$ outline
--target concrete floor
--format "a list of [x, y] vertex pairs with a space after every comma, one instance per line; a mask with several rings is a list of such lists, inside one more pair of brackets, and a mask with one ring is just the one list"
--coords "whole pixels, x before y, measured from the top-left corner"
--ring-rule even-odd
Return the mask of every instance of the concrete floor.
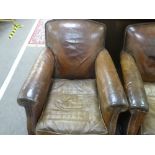
[[29, 32], [35, 20], [17, 20], [19, 23], [23, 25], [23, 27], [22, 28], [17, 30], [13, 38], [11, 39], [8, 38], [10, 31], [11, 33], [12, 28], [12, 24], [9, 22], [1, 22], [0, 25], [0, 74], [1, 72], [0, 79], [0, 87], [1, 87], [15, 59]]
[[[21, 59], [5, 92], [1, 100], [0, 101], [0, 134], [11, 135], [15, 134], [16, 135], [27, 134], [26, 123], [26, 117], [24, 108], [18, 105], [16, 100], [21, 87], [29, 72], [32, 66], [39, 54], [41, 49], [41, 47], [27, 47], [24, 52]], [[17, 31], [14, 36], [12, 40], [8, 39], [8, 35], [11, 30], [11, 23], [0, 23], [0, 89], [4, 82], [22, 46], [35, 21], [36, 20], [16, 20], [23, 25], [25, 26]]]

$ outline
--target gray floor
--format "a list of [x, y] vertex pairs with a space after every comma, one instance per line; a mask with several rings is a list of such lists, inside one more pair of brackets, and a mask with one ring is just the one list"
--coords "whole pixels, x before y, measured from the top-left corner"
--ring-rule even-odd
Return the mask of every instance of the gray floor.
[[24, 108], [18, 105], [16, 100], [21, 87], [29, 72], [33, 64], [40, 53], [41, 49], [42, 48], [28, 47], [30, 48], [27, 47], [21, 60], [11, 81], [1, 101], [0, 102], [0, 122], [1, 120], [0, 127], [0, 134], [27, 134], [26, 125], [26, 119], [25, 112]]
[[[8, 87], [7, 88], [3, 97], [0, 102], [0, 134], [9, 135], [16, 135], [27, 134], [26, 125], [26, 119], [25, 112], [24, 108], [18, 105], [16, 100], [20, 89], [30, 70], [33, 64], [40, 53], [40, 52], [42, 48], [36, 47], [27, 47], [17, 68]], [[0, 37], [0, 73], [1, 71], [0, 78], [0, 87], [2, 86], [1, 85], [4, 81], [14, 61], [29, 32], [34, 22], [34, 20], [20, 20], [20, 24], [21, 22], [24, 26], [24, 29], [17, 33], [12, 40], [7, 40], [8, 30], [4, 31], [2, 31], [3, 35], [1, 36]], [[5, 26], [9, 28], [9, 24], [5, 24], [7, 25]]]
[[10, 33], [12, 29], [12, 24], [9, 22], [1, 22], [0, 25], [0, 87], [1, 87], [15, 59], [18, 53], [26, 38], [35, 20], [17, 20], [17, 22], [24, 26], [22, 28], [17, 30], [13, 38], [11, 39], [8, 38]]

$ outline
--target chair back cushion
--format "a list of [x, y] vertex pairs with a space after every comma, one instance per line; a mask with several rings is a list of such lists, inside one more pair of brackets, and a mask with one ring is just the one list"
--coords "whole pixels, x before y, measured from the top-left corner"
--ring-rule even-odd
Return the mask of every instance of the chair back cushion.
[[94, 68], [95, 60], [97, 55], [104, 47], [105, 25], [89, 20], [50, 20], [52, 21], [48, 21], [45, 25], [45, 34], [46, 46], [52, 50], [55, 60], [55, 70], [54, 77], [58, 78], [79, 79], [90, 78], [94, 78], [95, 76]]
[[132, 25], [127, 27], [125, 40], [124, 49], [126, 51], [130, 53], [134, 58], [136, 62], [141, 74], [144, 81], [149, 82], [155, 82], [155, 23], [146, 23], [144, 24], [138, 24]]

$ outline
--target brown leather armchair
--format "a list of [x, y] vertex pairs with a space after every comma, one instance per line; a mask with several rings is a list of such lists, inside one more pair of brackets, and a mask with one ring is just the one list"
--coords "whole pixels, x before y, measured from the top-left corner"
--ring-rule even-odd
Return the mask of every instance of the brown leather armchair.
[[104, 44], [106, 28], [104, 24], [89, 20], [50, 20], [45, 25], [45, 32], [46, 48], [44, 49], [34, 65], [20, 92], [17, 100], [19, 104], [25, 107], [27, 118], [27, 126], [29, 134], [115, 134], [118, 116], [122, 112], [128, 108], [127, 100], [122, 86], [111, 58], [108, 52], [104, 47]]
[[121, 64], [123, 73], [124, 81], [125, 86], [129, 101], [129, 105], [131, 114], [130, 120], [128, 126], [128, 134], [155, 134], [155, 23], [146, 23], [142, 24], [138, 24], [127, 26], [124, 45], [123, 51], [121, 54]]

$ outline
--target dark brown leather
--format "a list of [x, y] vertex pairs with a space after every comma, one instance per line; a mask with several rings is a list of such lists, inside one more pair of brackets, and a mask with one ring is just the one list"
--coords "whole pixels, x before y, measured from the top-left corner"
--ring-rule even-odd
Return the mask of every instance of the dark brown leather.
[[[149, 110], [150, 100], [149, 103], [144, 89], [144, 83], [142, 82], [151, 82], [155, 81], [155, 44], [154, 45], [155, 39], [155, 23], [147, 23], [145, 24], [137, 24], [128, 26], [126, 30], [126, 34], [125, 39], [123, 51], [121, 57], [121, 62], [124, 80], [127, 94], [129, 99], [129, 103], [130, 107], [131, 117], [129, 122], [128, 129], [127, 133], [132, 134], [137, 134], [138, 130], [141, 126], [142, 124], [144, 130], [145, 127], [143, 125], [143, 119], [146, 125], [146, 117], [148, 122], [149, 115], [148, 112], [150, 109]], [[151, 119], [153, 118], [150, 118], [150, 122], [152, 122]], [[143, 130], [141, 133], [145, 133]]]
[[126, 32], [126, 36], [125, 40], [124, 49], [125, 51], [130, 53], [134, 58], [135, 60], [142, 77], [142, 79], [146, 82], [154, 82], [155, 80], [155, 23], [146, 23], [144, 24], [138, 24], [127, 27]]
[[42, 110], [43, 107], [46, 101], [46, 98], [48, 94], [48, 90], [50, 85], [52, 81], [51, 77], [52, 77], [53, 70], [54, 64], [54, 59], [51, 51], [48, 48], [43, 50], [33, 66], [31, 70], [31, 71], [22, 87], [17, 100], [20, 105], [25, 106], [28, 120], [27, 122], [28, 124], [28, 132], [32, 134], [34, 132], [35, 126], [41, 114]]
[[105, 26], [104, 24], [101, 24], [94, 21], [86, 20], [51, 20], [53, 21], [48, 21], [45, 26], [45, 30], [46, 46], [50, 48], [53, 52], [55, 60], [55, 72], [54, 77], [59, 78], [79, 79], [80, 78], [84, 79], [85, 78], [95, 78], [94, 70], [95, 68], [94, 66], [96, 57], [98, 53], [102, 50], [104, 46]]
[[128, 123], [127, 130], [126, 134], [131, 135], [139, 134], [139, 131], [142, 124], [146, 115], [146, 112], [138, 109], [130, 109], [130, 112], [131, 116]]
[[119, 70], [121, 75], [120, 56], [120, 51], [121, 51], [123, 46], [124, 36], [125, 28], [129, 25], [138, 23], [151, 22], [155, 22], [155, 19], [93, 19], [98, 22], [103, 23], [105, 24], [107, 28], [106, 33], [105, 43], [105, 47], [109, 52], [114, 62], [116, 68], [119, 74]]
[[108, 133], [101, 115], [100, 106], [98, 100], [96, 86], [96, 82], [94, 79], [78, 80], [56, 79], [53, 83], [52, 89], [51, 89], [45, 110], [44, 110], [36, 128], [36, 133], [39, 134], [54, 134], [52, 133], [61, 134], [106, 134]]
[[[28, 130], [29, 134], [35, 133], [40, 134], [65, 134], [69, 133], [76, 134], [103, 134], [107, 133], [103, 121], [102, 125], [96, 122], [102, 122], [100, 115], [100, 110], [98, 106], [96, 86], [95, 88], [90, 83], [89, 91], [82, 87], [87, 85], [80, 85], [82, 89], [77, 88], [78, 83], [71, 87], [84, 95], [80, 96], [76, 94], [67, 96], [72, 96], [71, 100], [76, 104], [68, 103], [63, 104], [66, 98], [62, 97], [61, 93], [66, 93], [70, 88], [69, 83], [66, 91], [63, 91], [62, 86], [59, 96], [52, 92], [52, 98], [49, 92], [52, 79], [52, 77], [56, 77], [60, 79], [64, 78], [69, 80], [74, 79], [88, 79], [97, 78], [97, 84], [102, 92], [100, 96], [104, 96], [101, 104], [110, 106], [104, 110], [104, 106], [100, 107], [102, 108], [102, 116], [109, 119], [108, 129], [108, 133], [113, 134], [115, 133], [118, 115], [127, 108], [127, 102], [115, 68], [111, 59], [106, 51], [100, 52], [104, 49], [105, 31], [105, 26], [102, 24], [87, 20], [54, 20], [46, 23], [46, 44], [47, 48], [41, 55], [34, 66], [19, 95], [18, 102], [23, 105], [24, 105], [27, 113], [28, 125]], [[65, 104], [69, 104], [71, 111], [67, 113], [73, 114], [74, 105], [76, 105], [75, 107], [80, 104], [86, 105], [91, 104], [87, 107], [85, 106], [82, 111], [82, 115], [73, 115], [73, 119], [75, 116], [75, 122], [71, 122], [67, 125], [66, 121], [60, 121], [58, 130], [56, 132], [56, 127], [50, 119], [54, 119], [58, 116], [66, 118], [63, 112]], [[57, 108], [53, 102], [55, 103], [60, 102], [63, 108], [60, 110], [60, 115], [55, 115], [54, 111]], [[87, 118], [87, 126], [82, 129], [82, 120]], [[86, 117], [87, 110], [92, 119]], [[91, 97], [83, 92], [89, 93], [93, 91]], [[41, 117], [36, 129], [36, 124], [40, 115]], [[110, 108], [110, 117], [106, 116]], [[50, 112], [47, 110], [52, 107]], [[104, 98], [107, 103], [104, 103]], [[96, 69], [96, 76], [94, 71]], [[47, 99], [49, 99], [46, 106]], [[95, 126], [96, 123], [100, 125]], [[96, 67], [95, 67], [95, 60], [96, 62]], [[47, 130], [51, 128], [51, 131]], [[78, 122], [79, 117], [80, 121]]]
[[141, 130], [141, 134], [145, 134], [150, 135], [152, 134], [155, 135], [155, 83], [144, 83], [144, 85], [147, 96], [149, 104], [149, 111], [146, 115], [144, 119], [144, 123], [142, 125]]
[[122, 86], [112, 60], [107, 50], [105, 49], [99, 53], [99, 54], [96, 60], [96, 75], [97, 85], [99, 96], [101, 102], [101, 106], [102, 114], [104, 120], [110, 132], [110, 134], [114, 134], [116, 125], [117, 124], [117, 120], [120, 113], [121, 112], [125, 111], [128, 107], [128, 103]]

